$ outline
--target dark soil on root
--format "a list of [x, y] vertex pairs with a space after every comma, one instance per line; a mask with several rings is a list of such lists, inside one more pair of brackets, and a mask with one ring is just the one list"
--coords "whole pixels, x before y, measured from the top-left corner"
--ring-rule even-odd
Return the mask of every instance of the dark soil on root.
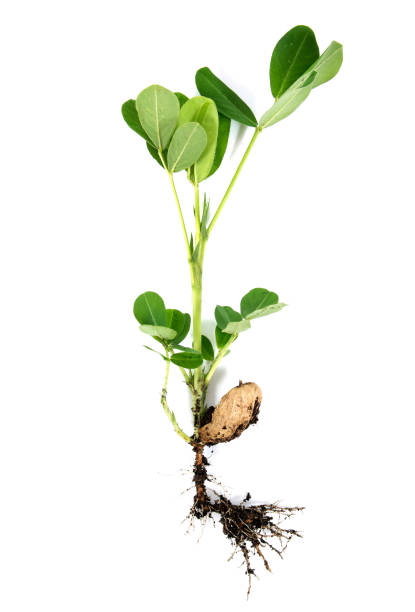
[[195, 446], [194, 450], [196, 454], [193, 475], [196, 491], [190, 514], [191, 518], [202, 520], [206, 518], [212, 518], [217, 514], [224, 534], [235, 547], [234, 553], [239, 550], [243, 556], [249, 581], [247, 596], [250, 592], [252, 575], [256, 574], [252, 567], [251, 560], [254, 556], [259, 556], [267, 570], [272, 571], [264, 553], [266, 549], [275, 552], [281, 559], [290, 540], [294, 537], [302, 537], [298, 531], [281, 527], [281, 523], [303, 509], [302, 507], [284, 507], [274, 504], [249, 505], [251, 497], [249, 492], [241, 503], [235, 504], [224, 496], [213, 491], [208, 494], [206, 487], [209, 477], [206, 467], [208, 463], [203, 453], [203, 447]]

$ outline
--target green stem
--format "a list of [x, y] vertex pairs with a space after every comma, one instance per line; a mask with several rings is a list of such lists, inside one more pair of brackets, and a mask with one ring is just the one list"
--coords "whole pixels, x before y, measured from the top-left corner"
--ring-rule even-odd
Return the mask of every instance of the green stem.
[[220, 350], [216, 356], [210, 368], [205, 377], [205, 386], [207, 387], [211, 380], [214, 373], [222, 360], [225, 356], [231, 345], [236, 339], [238, 335], [237, 334], [233, 334], [226, 344]]
[[[202, 258], [203, 254], [202, 245], [199, 246], [199, 254], [195, 262], [191, 263], [192, 296], [193, 308], [193, 348], [199, 352], [201, 352], [202, 344], [202, 331], [201, 324], [202, 302], [202, 280], [203, 262]], [[194, 387], [197, 394], [200, 394], [202, 390], [202, 366], [194, 370]]]
[[190, 246], [186, 228], [183, 216], [179, 199], [177, 193], [172, 173], [168, 171], [169, 180], [171, 184], [175, 199], [178, 210], [186, 245], [188, 257], [190, 258], [191, 256]]
[[168, 406], [167, 401], [167, 387], [169, 375], [170, 367], [170, 356], [168, 351], [166, 350], [167, 363], [163, 387], [161, 397], [161, 403], [165, 412], [167, 416], [171, 422], [177, 434], [181, 437], [188, 443], [192, 443], [192, 439], [181, 429], [177, 422], [174, 414]]
[[259, 127], [257, 127], [249, 144], [243, 156], [231, 181], [222, 199], [210, 224], [207, 231], [208, 235], [209, 236], [228, 198], [239, 175], [260, 132], [261, 131]]
[[188, 258], [189, 260], [191, 256], [190, 245], [185, 224], [180, 203], [174, 181], [172, 173], [168, 169], [161, 151], [159, 149], [158, 153], [163, 166], [166, 171], [167, 172], [172, 189], [179, 214], [181, 225], [184, 236], [187, 252]]
[[[161, 151], [158, 152], [163, 165], [169, 177], [179, 214], [186, 245], [191, 275], [193, 311], [193, 348], [201, 353], [202, 347], [202, 329], [201, 325], [202, 303], [202, 286], [203, 264], [206, 242], [230, 194], [261, 129], [257, 127], [249, 144], [223, 197], [207, 230], [207, 237], [201, 235], [200, 220], [200, 204], [199, 187], [196, 176], [194, 181], [195, 195], [195, 250], [198, 246], [198, 252], [192, 254], [180, 204], [172, 174], [167, 168]], [[203, 365], [193, 371], [193, 386], [192, 391], [193, 397], [194, 437], [197, 441], [200, 422], [200, 414], [204, 409], [204, 399], [207, 387], [214, 373], [237, 335], [233, 335], [230, 339], [218, 353], [206, 375], [203, 370]], [[165, 382], [162, 393], [162, 405], [168, 417], [179, 435], [188, 442], [193, 441], [179, 427], [174, 415], [168, 407], [166, 399], [167, 391], [167, 385], [170, 363], [170, 358], [167, 364]], [[181, 367], [186, 383], [190, 386], [191, 379]]]

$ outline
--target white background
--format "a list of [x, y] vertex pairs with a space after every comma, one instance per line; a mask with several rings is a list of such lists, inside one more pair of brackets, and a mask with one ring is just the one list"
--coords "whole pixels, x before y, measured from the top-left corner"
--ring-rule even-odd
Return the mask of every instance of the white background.
[[[3, 612], [181, 610], [195, 612], [238, 608], [325, 611], [413, 610], [413, 453], [414, 371], [413, 52], [410, 2], [242, 2], [41, 1], [6, 2], [2, 9], [1, 186], [1, 371], [0, 510], [1, 608]], [[242, 95], [259, 116], [272, 102], [268, 84], [269, 57], [278, 38], [299, 22], [314, 28], [322, 51], [334, 38], [345, 45], [345, 61], [337, 78], [313, 92], [300, 109], [261, 135], [207, 247], [204, 318], [211, 321], [216, 303], [237, 307], [241, 296], [256, 285], [276, 290], [289, 307], [279, 314], [259, 320], [238, 341], [216, 381], [212, 402], [240, 380], [255, 380], [265, 393], [259, 422], [236, 441], [215, 450], [210, 468], [236, 499], [250, 490], [254, 499], [306, 505], [307, 511], [294, 522], [305, 538], [292, 543], [283, 562], [271, 556], [273, 576], [260, 567], [249, 602], [245, 605], [246, 579], [238, 559], [227, 563], [231, 549], [218, 528], [184, 532], [192, 493], [181, 494], [191, 483], [192, 452], [173, 432], [159, 405], [164, 363], [141, 347], [145, 341], [132, 315], [132, 302], [143, 290], [157, 290], [170, 306], [190, 310], [189, 280], [180, 228], [166, 177], [122, 120], [120, 105], [152, 82], [195, 95], [194, 72], [206, 64]], [[237, 151], [232, 146], [218, 175], [204, 184], [215, 207], [251, 135], [248, 128]], [[187, 391], [177, 377], [169, 396], [180, 423], [189, 430]], [[193, 196], [183, 176], [177, 179], [189, 223]]]

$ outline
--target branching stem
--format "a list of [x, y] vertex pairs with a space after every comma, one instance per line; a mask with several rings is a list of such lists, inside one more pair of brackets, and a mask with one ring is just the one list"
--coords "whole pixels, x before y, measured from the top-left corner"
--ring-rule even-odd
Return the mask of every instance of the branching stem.
[[258, 126], [253, 135], [232, 179], [222, 199], [210, 224], [208, 228], [208, 235], [209, 237], [216, 222], [231, 192], [238, 177], [261, 130]]
[[164, 382], [161, 397], [161, 403], [165, 412], [167, 416], [171, 422], [177, 434], [183, 438], [186, 442], [190, 444], [192, 443], [192, 439], [182, 430], [178, 424], [175, 416], [168, 406], [167, 401], [167, 389], [170, 367], [170, 354], [166, 349], [166, 368]]
[[[169, 178], [177, 207], [186, 244], [191, 277], [193, 312], [193, 347], [197, 352], [202, 352], [202, 329], [201, 325], [202, 307], [202, 288], [203, 262], [207, 239], [210, 235], [252, 148], [261, 130], [257, 127], [222, 199], [210, 224], [205, 235], [201, 231], [199, 183], [195, 174], [194, 179], [195, 203], [194, 207], [195, 225], [195, 241], [193, 254], [190, 247], [189, 239], [172, 173], [168, 170], [161, 151], [159, 151], [160, 158]], [[166, 399], [167, 391], [167, 384], [170, 364], [169, 353], [168, 358], [165, 382], [162, 393], [162, 405], [168, 417], [179, 435], [189, 443], [197, 441], [199, 429], [200, 414], [204, 409], [204, 400], [207, 387], [213, 375], [229, 348], [236, 338], [236, 333], [217, 354], [206, 374], [201, 366], [193, 371], [193, 378], [182, 368], [180, 368], [187, 384], [191, 389], [193, 397], [194, 436], [193, 440], [182, 431], [178, 425], [173, 412], [168, 407]]]

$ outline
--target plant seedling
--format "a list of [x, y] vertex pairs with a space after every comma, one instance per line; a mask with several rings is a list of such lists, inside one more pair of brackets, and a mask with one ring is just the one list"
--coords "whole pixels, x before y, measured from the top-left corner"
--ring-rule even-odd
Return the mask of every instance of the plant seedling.
[[[287, 117], [301, 105], [315, 88], [333, 78], [339, 70], [342, 62], [342, 45], [333, 41], [321, 55], [313, 30], [303, 25], [293, 28], [280, 39], [273, 50], [269, 70], [272, 104], [258, 120], [247, 104], [206, 66], [198, 70], [195, 79], [199, 95], [191, 98], [158, 85], [151, 85], [123, 104], [122, 113], [127, 125], [144, 140], [149, 153], [165, 173], [170, 184], [182, 231], [190, 273], [192, 296], [192, 315], [175, 308], [167, 308], [161, 296], [151, 290], [137, 296], [133, 310], [141, 330], [155, 341], [162, 352], [146, 346], [164, 359], [165, 373], [161, 396], [161, 404], [175, 431], [195, 452], [193, 475], [195, 493], [190, 515], [192, 520], [209, 518], [218, 515], [225, 535], [242, 555], [249, 579], [248, 596], [254, 571], [251, 564], [251, 556], [259, 556], [269, 571], [269, 565], [263, 551], [268, 548], [282, 555], [288, 543], [299, 532], [281, 527], [281, 522], [303, 508], [297, 507], [283, 507], [277, 504], [252, 505], [249, 493], [241, 504], [236, 504], [207, 486], [209, 478], [206, 468], [205, 447], [230, 442], [257, 421], [262, 398], [261, 389], [254, 382], [240, 383], [224, 395], [216, 407], [206, 406], [206, 392], [218, 367], [240, 335], [255, 325], [255, 319], [281, 311], [285, 306], [274, 291], [255, 287], [240, 299], [239, 311], [227, 305], [217, 305], [214, 314], [216, 320], [215, 347], [202, 330], [202, 280], [205, 249], [236, 181], [257, 139], [264, 130]], [[228, 187], [210, 218], [210, 202], [206, 194], [201, 201], [200, 184], [218, 171], [227, 149], [231, 120], [253, 128], [253, 135]], [[185, 433], [167, 402], [167, 389], [171, 364], [180, 370], [192, 398], [193, 433]], [[175, 187], [174, 174], [184, 170], [194, 191], [194, 230], [190, 234], [183, 217], [181, 201]], [[193, 343], [185, 343], [191, 327], [193, 332]]]

